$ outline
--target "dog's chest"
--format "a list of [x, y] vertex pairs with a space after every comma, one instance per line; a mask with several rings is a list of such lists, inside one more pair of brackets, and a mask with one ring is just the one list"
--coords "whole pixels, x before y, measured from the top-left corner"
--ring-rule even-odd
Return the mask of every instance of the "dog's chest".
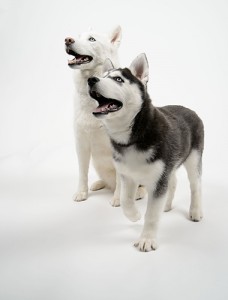
[[156, 160], [152, 162], [154, 155], [154, 151], [152, 148], [146, 151], [140, 151], [136, 150], [133, 146], [131, 146], [121, 152], [116, 150], [114, 153], [114, 159], [116, 167], [119, 173], [130, 177], [136, 181], [140, 182], [142, 184], [147, 184], [152, 181], [150, 180], [157, 181], [163, 172], [164, 168], [164, 163], [160, 160]]
[[79, 128], [81, 128], [85, 131], [89, 131], [90, 132], [104, 127], [101, 121], [94, 117], [92, 113], [95, 109], [96, 108], [96, 104], [90, 97], [87, 93], [81, 93], [77, 92], [75, 93], [74, 106], [74, 121], [75, 125]]

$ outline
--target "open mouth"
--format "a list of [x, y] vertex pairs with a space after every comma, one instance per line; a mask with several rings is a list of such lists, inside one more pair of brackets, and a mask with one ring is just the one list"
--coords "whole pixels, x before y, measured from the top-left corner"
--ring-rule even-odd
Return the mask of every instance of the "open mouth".
[[98, 102], [99, 104], [98, 106], [93, 112], [94, 115], [109, 114], [107, 113], [115, 112], [121, 109], [123, 105], [121, 101], [115, 100], [117, 99], [106, 98], [99, 93], [95, 91], [90, 91], [90, 96]]
[[73, 56], [75, 57], [71, 60], [68, 60], [68, 65], [70, 66], [77, 65], [86, 64], [92, 61], [94, 59], [91, 56], [87, 55], [81, 55], [68, 48], [67, 47], [66, 51], [68, 54]]

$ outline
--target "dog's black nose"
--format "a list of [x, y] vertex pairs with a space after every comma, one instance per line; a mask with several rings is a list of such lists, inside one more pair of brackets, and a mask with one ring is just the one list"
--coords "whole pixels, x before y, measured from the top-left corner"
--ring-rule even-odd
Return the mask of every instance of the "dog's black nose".
[[95, 77], [92, 77], [88, 78], [88, 85], [91, 87], [96, 83], [100, 81], [99, 78]]
[[69, 37], [68, 36], [65, 40], [65, 45], [68, 46], [76, 42], [75, 41], [73, 38]]

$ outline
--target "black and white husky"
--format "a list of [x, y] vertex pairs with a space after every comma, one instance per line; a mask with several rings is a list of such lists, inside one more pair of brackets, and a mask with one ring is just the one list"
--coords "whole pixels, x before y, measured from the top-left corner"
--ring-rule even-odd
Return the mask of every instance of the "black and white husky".
[[129, 69], [112, 69], [110, 61], [106, 63], [105, 77], [92, 77], [88, 79], [90, 96], [100, 104], [93, 112], [94, 116], [101, 119], [106, 128], [112, 144], [115, 166], [121, 177], [121, 188], [120, 201], [124, 214], [132, 221], [140, 220], [140, 214], [135, 205], [135, 193], [139, 183], [146, 186], [148, 193], [148, 202], [144, 226], [140, 239], [134, 244], [140, 251], [148, 251], [157, 249], [157, 231], [161, 214], [163, 210], [167, 211], [171, 209], [173, 199], [176, 186], [176, 178], [175, 174], [178, 167], [183, 164], [187, 171], [191, 189], [191, 202], [189, 216], [192, 221], [200, 221], [202, 217], [201, 198], [201, 179], [202, 157], [204, 142], [204, 130], [202, 121], [195, 112], [185, 107], [172, 105], [158, 108], [153, 105], [147, 92], [146, 85], [148, 78], [148, 64], [145, 54], [140, 54], [132, 63]]

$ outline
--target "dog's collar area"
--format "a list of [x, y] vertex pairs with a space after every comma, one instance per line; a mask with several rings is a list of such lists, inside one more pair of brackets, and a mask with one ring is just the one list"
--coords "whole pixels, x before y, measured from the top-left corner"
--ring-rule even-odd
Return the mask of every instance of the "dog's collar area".
[[87, 55], [81, 55], [68, 48], [67, 47], [66, 51], [68, 54], [73, 56], [75, 57], [71, 60], [68, 60], [68, 64], [69, 66], [85, 64], [90, 62], [94, 59], [91, 56]]
[[111, 138], [111, 142], [113, 146], [116, 150], [120, 152], [120, 148], [126, 148], [131, 146], [136, 145], [136, 141], [133, 141], [125, 144], [119, 143], [112, 139]]
[[122, 102], [115, 99], [112, 99], [106, 98], [97, 92], [95, 91], [90, 91], [90, 96], [98, 102], [99, 104], [98, 106], [93, 112], [94, 115], [109, 114], [107, 113], [115, 112], [122, 108], [123, 105]]

